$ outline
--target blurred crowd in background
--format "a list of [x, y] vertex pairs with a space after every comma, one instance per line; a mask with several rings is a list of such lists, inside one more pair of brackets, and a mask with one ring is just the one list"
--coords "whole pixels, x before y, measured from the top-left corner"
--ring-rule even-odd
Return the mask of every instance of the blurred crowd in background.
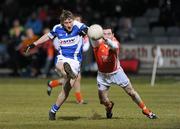
[[[141, 42], [148, 43], [154, 43], [163, 41], [163, 43], [170, 43], [176, 40], [176, 42], [180, 43], [179, 33], [180, 21], [180, 10], [179, 8], [180, 2], [176, 0], [50, 0], [52, 1], [46, 0], [27, 1], [19, 0], [1, 0], [0, 3], [0, 69], [8, 68], [12, 71], [11, 76], [21, 76], [34, 77], [38, 76], [47, 77], [52, 75], [54, 64], [54, 58], [57, 54], [53, 46], [52, 40], [34, 49], [33, 52], [28, 55], [24, 55], [23, 51], [25, 47], [35, 41], [44, 33], [50, 31], [55, 24], [59, 24], [59, 17], [62, 9], [67, 9], [72, 11], [73, 13], [81, 15], [83, 18], [83, 22], [89, 25], [97, 23], [103, 26], [107, 24], [112, 26], [116, 37], [118, 39], [123, 43], [137, 43]], [[94, 61], [91, 49], [85, 54], [86, 62], [83, 64], [82, 71], [87, 71], [93, 69], [93, 63]]]

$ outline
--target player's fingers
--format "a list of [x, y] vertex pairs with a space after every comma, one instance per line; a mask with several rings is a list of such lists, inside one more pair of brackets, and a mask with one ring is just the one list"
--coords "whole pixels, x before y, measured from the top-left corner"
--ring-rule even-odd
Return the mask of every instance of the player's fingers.
[[27, 54], [29, 51], [30, 47], [27, 47], [25, 50], [25, 54]]

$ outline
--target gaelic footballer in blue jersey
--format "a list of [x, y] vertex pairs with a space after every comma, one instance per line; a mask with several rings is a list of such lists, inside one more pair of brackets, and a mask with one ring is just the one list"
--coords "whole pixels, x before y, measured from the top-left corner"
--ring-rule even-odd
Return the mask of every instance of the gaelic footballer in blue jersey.
[[74, 20], [74, 16], [71, 12], [67, 10], [63, 10], [61, 15], [60, 18], [60, 24], [55, 25], [51, 31], [49, 33], [45, 34], [40, 38], [32, 44], [28, 46], [27, 47], [25, 51], [26, 53], [30, 50], [29, 49], [33, 48], [38, 45], [43, 43], [48, 40], [56, 38], [58, 38], [59, 42], [59, 46], [58, 50], [59, 54], [56, 58], [56, 71], [62, 75], [63, 75], [64, 80], [62, 90], [58, 97], [56, 102], [51, 108], [49, 112], [49, 120], [54, 120], [56, 119], [55, 115], [58, 110], [67, 98], [76, 78], [80, 70], [80, 66], [82, 59], [83, 36], [86, 35], [87, 29], [88, 27], [84, 24]]

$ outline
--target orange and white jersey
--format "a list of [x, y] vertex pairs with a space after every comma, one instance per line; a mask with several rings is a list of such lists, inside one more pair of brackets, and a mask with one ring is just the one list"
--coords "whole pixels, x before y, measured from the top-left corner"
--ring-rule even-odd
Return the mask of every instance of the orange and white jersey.
[[114, 50], [110, 49], [110, 48], [106, 43], [105, 45], [105, 41], [102, 39], [101, 38], [98, 42], [97, 40], [98, 44], [98, 46], [93, 48], [96, 61], [98, 66], [98, 70], [103, 73], [113, 73], [117, 71], [120, 67], [120, 64], [118, 56], [120, 50], [118, 49], [120, 49], [119, 42], [115, 39], [117, 38], [113, 38], [113, 43], [116, 43], [118, 47], [118, 48]]

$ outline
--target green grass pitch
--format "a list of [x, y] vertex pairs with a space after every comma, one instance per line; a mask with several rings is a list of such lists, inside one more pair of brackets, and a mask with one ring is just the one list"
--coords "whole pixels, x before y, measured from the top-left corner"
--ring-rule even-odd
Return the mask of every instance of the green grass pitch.
[[159, 119], [151, 120], [144, 116], [141, 111], [136, 104], [132, 101], [130, 97], [126, 95], [122, 89], [118, 87], [112, 86], [110, 90], [110, 96], [111, 100], [115, 102], [113, 113], [114, 114], [112, 119], [106, 119], [105, 115], [105, 111], [103, 106], [99, 104], [98, 95], [97, 96], [96, 78], [82, 78], [82, 91], [84, 98], [89, 103], [86, 105], [79, 105], [75, 103], [74, 91], [72, 90], [68, 99], [57, 113], [57, 121], [48, 121], [48, 112], [52, 104], [54, 104], [56, 100], [60, 87], [53, 90], [52, 94], [53, 95], [49, 97], [46, 93], [47, 83], [47, 79], [33, 79], [11, 78], [0, 78], [0, 129], [180, 129], [180, 80], [176, 79], [172, 77], [168, 78], [158, 78], [154, 87], [150, 86], [150, 77], [131, 77], [131, 81], [135, 88], [138, 92], [144, 101], [147, 106], [155, 113], [159, 116]]

